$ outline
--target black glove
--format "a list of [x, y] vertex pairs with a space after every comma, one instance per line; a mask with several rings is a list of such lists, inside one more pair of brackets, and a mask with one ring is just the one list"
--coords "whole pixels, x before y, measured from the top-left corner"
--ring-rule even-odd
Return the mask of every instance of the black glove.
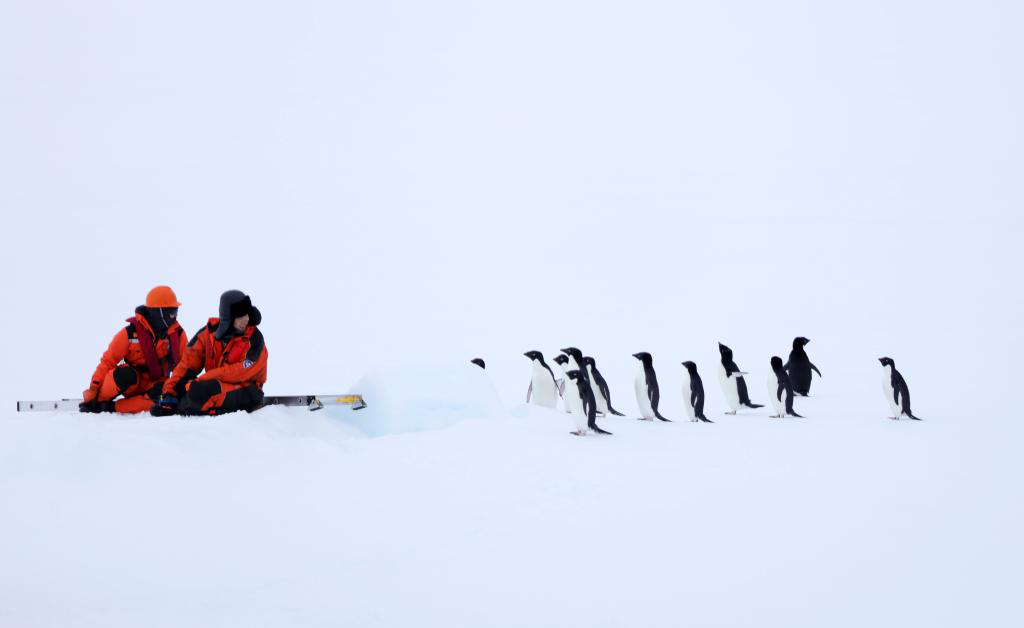
[[79, 404], [79, 412], [84, 413], [96, 413], [100, 412], [99, 405], [98, 401], [92, 400], [93, 401], [83, 402]]
[[177, 410], [178, 400], [175, 396], [163, 394], [160, 398], [156, 405], [153, 406], [150, 412], [152, 416], [167, 416], [175, 414]]

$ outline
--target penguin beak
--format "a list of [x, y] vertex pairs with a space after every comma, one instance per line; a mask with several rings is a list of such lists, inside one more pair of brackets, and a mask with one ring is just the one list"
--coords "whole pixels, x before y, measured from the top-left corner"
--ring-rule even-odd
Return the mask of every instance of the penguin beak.
[[878, 358], [878, 361], [882, 364], [884, 365], [884, 358]]

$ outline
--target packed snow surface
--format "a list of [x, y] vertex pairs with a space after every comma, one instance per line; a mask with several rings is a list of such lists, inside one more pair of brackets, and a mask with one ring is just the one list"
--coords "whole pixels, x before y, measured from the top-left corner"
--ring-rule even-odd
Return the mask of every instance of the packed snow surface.
[[[1022, 575], [1020, 425], [932, 413], [925, 422], [888, 421], [881, 394], [837, 393], [826, 385], [796, 407], [807, 419], [769, 420], [767, 408], [732, 417], [709, 411], [714, 424], [639, 422], [633, 416], [598, 421], [615, 435], [574, 437], [565, 413], [519, 405], [502, 409], [484, 371], [471, 365], [383, 369], [364, 378], [367, 410], [278, 408], [199, 419], [57, 413], [9, 414], [0, 421], [0, 625], [7, 626], [588, 626], [898, 626], [1015, 625], [1021, 617], [1016, 598]], [[445, 385], [453, 420], [441, 423], [445, 404], [434, 386]]]

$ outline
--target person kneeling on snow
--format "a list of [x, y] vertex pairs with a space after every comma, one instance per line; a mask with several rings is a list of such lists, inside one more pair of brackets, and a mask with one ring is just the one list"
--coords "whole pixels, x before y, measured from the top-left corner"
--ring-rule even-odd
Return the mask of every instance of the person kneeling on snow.
[[[106, 412], [137, 413], [149, 410], [161, 394], [164, 382], [184, 352], [187, 339], [177, 320], [179, 303], [173, 290], [166, 286], [157, 286], [147, 294], [145, 305], [137, 307], [133, 318], [127, 319], [128, 324], [114, 336], [93, 375], [88, 389], [83, 392], [83, 402], [78, 406], [81, 412]], [[118, 395], [124, 398], [114, 400]]]
[[257, 327], [261, 321], [260, 311], [252, 306], [250, 298], [240, 291], [230, 290], [221, 295], [219, 309], [220, 317], [211, 319], [188, 343], [181, 360], [163, 386], [163, 393], [151, 412], [155, 417], [173, 414], [196, 415], [213, 415], [258, 408], [263, 402], [262, 387], [266, 380], [268, 354], [262, 334]]

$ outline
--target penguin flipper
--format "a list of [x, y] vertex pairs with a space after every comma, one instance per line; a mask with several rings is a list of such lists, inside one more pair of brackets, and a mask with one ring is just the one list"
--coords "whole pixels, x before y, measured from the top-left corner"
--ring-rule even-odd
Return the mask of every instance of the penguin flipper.
[[736, 376], [736, 383], [738, 398], [742, 405], [750, 405], [750, 399], [745, 380], [742, 376]]
[[531, 381], [528, 390], [526, 398], [526, 403], [530, 403], [532, 395], [532, 379]]
[[819, 377], [823, 377], [819, 369], [812, 363], [810, 363], [810, 366], [813, 371], [817, 373]]

